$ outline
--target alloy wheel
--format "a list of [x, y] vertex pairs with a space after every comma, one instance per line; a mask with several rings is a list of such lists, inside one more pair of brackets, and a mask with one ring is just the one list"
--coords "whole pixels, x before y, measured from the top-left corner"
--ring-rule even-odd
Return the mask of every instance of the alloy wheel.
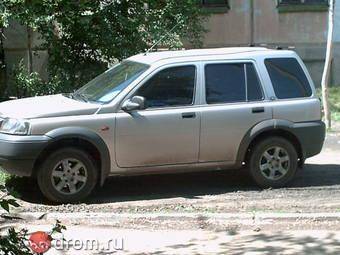
[[85, 185], [87, 181], [88, 175], [87, 169], [84, 164], [80, 161], [76, 159], [71, 158], [69, 159], [64, 159], [58, 162], [54, 168], [52, 172], [51, 179], [53, 187], [60, 193], [70, 195], [78, 193]]
[[264, 177], [272, 181], [275, 181], [280, 179], [284, 177], [287, 173], [289, 169], [290, 165], [290, 158], [287, 152], [284, 148], [277, 146], [268, 149], [263, 153], [260, 159], [259, 165], [261, 173]]

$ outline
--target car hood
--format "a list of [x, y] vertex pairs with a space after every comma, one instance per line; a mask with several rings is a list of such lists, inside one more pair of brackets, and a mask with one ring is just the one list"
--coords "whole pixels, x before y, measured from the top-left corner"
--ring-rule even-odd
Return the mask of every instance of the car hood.
[[81, 115], [94, 114], [98, 109], [100, 105], [77, 101], [59, 94], [60, 95], [43, 96], [7, 101], [0, 104], [0, 117], [7, 117], [27, 119], [37, 118], [56, 117], [64, 116]]

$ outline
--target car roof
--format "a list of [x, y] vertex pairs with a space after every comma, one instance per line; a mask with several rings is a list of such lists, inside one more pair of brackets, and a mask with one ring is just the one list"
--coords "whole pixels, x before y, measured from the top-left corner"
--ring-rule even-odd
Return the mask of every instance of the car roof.
[[233, 55], [237, 54], [237, 58], [251, 58], [260, 54], [265, 55], [282, 55], [278, 52], [284, 53], [283, 52], [287, 53], [287, 51], [278, 50], [274, 50], [266, 48], [260, 47], [231, 47], [227, 48], [201, 49], [184, 50], [170, 51], [163, 51], [144, 53], [139, 54], [128, 58], [128, 60], [148, 64], [150, 65], [156, 62], [163, 61], [173, 63], [180, 61], [187, 61], [196, 60], [200, 57], [205, 60], [209, 59], [213, 60], [215, 58], [223, 56], [228, 56], [228, 58], [232, 57]]

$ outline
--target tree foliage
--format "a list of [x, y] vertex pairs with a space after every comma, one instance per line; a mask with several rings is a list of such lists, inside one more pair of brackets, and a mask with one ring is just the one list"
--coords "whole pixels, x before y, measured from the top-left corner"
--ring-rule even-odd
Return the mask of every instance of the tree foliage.
[[14, 86], [9, 90], [9, 94], [15, 95], [16, 97], [21, 98], [32, 96], [37, 96], [54, 94], [58, 92], [63, 90], [63, 86], [62, 82], [54, 77], [50, 77], [50, 79], [48, 82], [41, 80], [39, 73], [35, 72], [30, 72], [24, 64], [22, 60], [14, 67], [13, 74]]
[[[58, 77], [69, 89], [80, 86], [105, 69], [107, 64], [144, 51], [166, 34], [167, 38], [162, 42], [162, 46], [169, 48], [181, 48], [184, 41], [195, 47], [200, 45], [204, 28], [202, 24], [204, 18], [196, 0], [186, 0], [180, 1], [172, 0], [85, 0], [2, 0], [0, 19], [3, 24], [8, 24], [8, 16], [40, 33], [43, 41], [41, 46], [49, 51], [49, 72], [52, 77]], [[171, 30], [175, 25], [175, 29]]]

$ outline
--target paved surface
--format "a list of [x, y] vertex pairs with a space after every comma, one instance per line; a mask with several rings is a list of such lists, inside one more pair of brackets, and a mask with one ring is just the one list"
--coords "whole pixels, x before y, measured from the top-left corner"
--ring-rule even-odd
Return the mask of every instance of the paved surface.
[[109, 179], [101, 189], [97, 189], [93, 195], [84, 204], [76, 205], [64, 205], [54, 206], [45, 201], [38, 189], [36, 183], [25, 179], [18, 181], [14, 184], [22, 195], [23, 211], [60, 212], [125, 212], [129, 213], [160, 212], [249, 212], [258, 211], [281, 212], [340, 212], [340, 133], [333, 132], [328, 135], [322, 154], [308, 160], [304, 169], [298, 173], [295, 179], [288, 188], [263, 190], [258, 189], [244, 170], [232, 170], [221, 172], [216, 172], [135, 177]]
[[[218, 213], [205, 215], [181, 213], [177, 214], [143, 214], [71, 213], [67, 214], [61, 213], [52, 213], [42, 219], [20, 221], [15, 223], [7, 221], [1, 226], [14, 225], [18, 229], [23, 227], [28, 229], [30, 234], [36, 231], [50, 231], [55, 219], [60, 219], [67, 228], [62, 235], [58, 234], [54, 235], [53, 248], [45, 254], [51, 255], [64, 254], [78, 255], [95, 254], [99, 255], [110, 254], [240, 254], [271, 254], [340, 254], [340, 231], [339, 227], [340, 213], [314, 214], [254, 213], [254, 218], [250, 213], [242, 214], [226, 214]], [[40, 215], [36, 213], [32, 215]]]
[[[53, 242], [54, 246], [46, 255], [68, 254], [77, 255], [95, 254], [99, 255], [110, 254], [250, 254], [254, 255], [273, 254], [338, 254], [340, 253], [340, 232], [332, 231], [275, 231], [267, 232], [243, 231], [235, 233], [231, 233], [224, 231], [217, 232], [202, 230], [194, 231], [188, 230], [178, 231], [168, 230], [144, 231], [132, 229], [119, 229], [104, 227], [69, 227], [63, 236], [55, 236], [56, 239], [64, 238], [65, 242], [57, 241]], [[44, 230], [48, 230], [50, 226], [29, 226], [30, 231]]]
[[1, 228], [8, 226], [14, 226], [18, 229], [27, 228], [30, 234], [36, 231], [50, 231], [56, 219], [60, 220], [67, 228], [62, 235], [58, 234], [54, 235], [53, 247], [47, 254], [51, 255], [64, 254], [95, 254], [99, 255], [112, 254], [244, 254], [340, 254], [340, 213], [303, 214], [297, 213], [260, 213], [226, 214], [218, 213], [201, 215], [192, 213], [164, 214], [121, 214], [99, 213], [51, 213], [41, 219], [36, 218], [39, 213], [31, 213], [32, 218], [21, 221], [0, 221]]

